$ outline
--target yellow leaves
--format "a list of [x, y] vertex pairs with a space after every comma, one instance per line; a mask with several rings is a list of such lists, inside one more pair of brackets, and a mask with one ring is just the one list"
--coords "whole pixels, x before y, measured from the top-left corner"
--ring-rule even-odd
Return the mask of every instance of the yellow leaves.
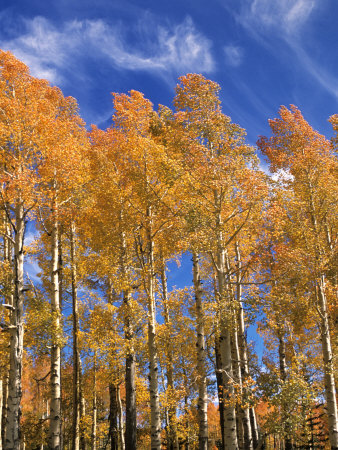
[[153, 111], [151, 102], [144, 98], [143, 94], [132, 89], [128, 95], [124, 94], [113, 93], [113, 102], [115, 113], [113, 116], [113, 120], [116, 126], [129, 132], [141, 136], [145, 136], [148, 134]]

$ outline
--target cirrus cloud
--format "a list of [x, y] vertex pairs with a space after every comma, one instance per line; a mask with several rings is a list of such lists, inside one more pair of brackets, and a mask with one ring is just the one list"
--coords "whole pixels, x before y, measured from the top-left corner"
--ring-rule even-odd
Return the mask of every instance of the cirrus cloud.
[[[141, 70], [155, 73], [159, 76], [164, 77], [169, 73], [174, 74], [190, 71], [196, 71], [208, 73], [212, 72], [215, 66], [211, 51], [211, 42], [197, 30], [191, 18], [187, 17], [182, 23], [171, 26], [156, 25], [153, 17], [141, 18], [137, 26], [128, 34], [126, 26], [122, 23], [109, 23], [103, 19], [79, 21], [75, 20], [66, 22], [56, 25], [44, 17], [39, 16], [29, 20], [21, 18], [23, 32], [7, 40], [0, 38], [0, 45], [2, 49], [11, 51], [29, 66], [33, 75], [47, 79], [53, 83], [63, 84], [68, 71], [74, 69], [76, 63], [93, 55], [97, 58], [104, 58], [106, 62], [119, 69], [132, 71]], [[1, 20], [6, 20], [2, 15]]]

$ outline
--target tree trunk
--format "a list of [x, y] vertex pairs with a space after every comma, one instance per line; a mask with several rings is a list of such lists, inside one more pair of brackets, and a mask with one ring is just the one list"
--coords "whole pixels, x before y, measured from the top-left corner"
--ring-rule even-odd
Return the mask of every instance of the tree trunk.
[[323, 274], [317, 284], [318, 298], [321, 320], [320, 327], [322, 346], [324, 369], [325, 392], [327, 405], [327, 409], [329, 429], [329, 439], [332, 449], [338, 449], [338, 417], [335, 384], [334, 376], [333, 359], [330, 336], [325, 287], [325, 278]]
[[[284, 327], [279, 323], [278, 335], [279, 343], [278, 348], [279, 358], [279, 362], [280, 378], [283, 384], [285, 383], [287, 378], [286, 367], [286, 350], [284, 336]], [[285, 450], [292, 450], [292, 443], [290, 437], [290, 427], [288, 418], [289, 414], [287, 410], [287, 405], [282, 403], [282, 415], [281, 419], [282, 421], [282, 425], [284, 429], [284, 435], [283, 437]]]
[[20, 424], [21, 410], [20, 406], [22, 394], [22, 367], [23, 345], [23, 336], [24, 332], [23, 323], [23, 303], [24, 297], [23, 293], [24, 275], [23, 265], [24, 263], [24, 256], [23, 247], [24, 241], [25, 221], [23, 204], [20, 199], [15, 206], [15, 233], [14, 256], [14, 272], [13, 276], [14, 282], [13, 309], [11, 310], [10, 329], [10, 363], [6, 428], [5, 449], [19, 450], [20, 446]]
[[75, 241], [75, 226], [73, 222], [71, 225], [70, 237], [71, 257], [71, 272], [72, 294], [73, 336], [73, 408], [72, 439], [72, 450], [79, 450], [80, 446], [80, 433], [79, 429], [80, 415], [80, 378], [79, 374], [80, 366], [79, 362], [80, 358], [80, 353], [78, 343], [79, 322], [78, 309], [77, 286], [76, 254]]
[[7, 421], [8, 398], [9, 377], [9, 373], [7, 369], [6, 372], [4, 379], [3, 386], [3, 392], [2, 396], [3, 400], [2, 415], [2, 426], [1, 430], [2, 442], [3, 448], [5, 448], [6, 425]]
[[148, 223], [147, 236], [148, 251], [147, 255], [148, 259], [146, 264], [147, 268], [147, 284], [146, 289], [148, 300], [148, 340], [149, 362], [149, 385], [150, 397], [151, 419], [151, 450], [161, 450], [161, 431], [160, 410], [159, 401], [158, 378], [158, 360], [156, 338], [156, 312], [154, 288], [154, 244], [152, 234], [152, 212], [151, 207], [147, 207], [147, 214]]
[[252, 433], [253, 444], [253, 448], [256, 449], [258, 447], [259, 437], [257, 422], [256, 417], [255, 410], [253, 407], [249, 409], [250, 422]]
[[[233, 370], [233, 377], [235, 384], [234, 388], [236, 389], [235, 394], [240, 396], [241, 401], [243, 400], [242, 377], [240, 355], [238, 340], [238, 325], [237, 320], [235, 295], [232, 283], [226, 283], [226, 291], [227, 301], [231, 315], [232, 321], [233, 323], [231, 335], [231, 351]], [[238, 448], [241, 450], [245, 449], [244, 444], [244, 431], [243, 422], [244, 412], [241, 402], [240, 404], [236, 403], [235, 407], [236, 417], [236, 425]], [[228, 273], [227, 277], [228, 281], [232, 282], [232, 277], [229, 275], [232, 270], [227, 252], [225, 252], [226, 260], [226, 269]]]
[[196, 311], [197, 333], [197, 342], [196, 346], [197, 352], [198, 400], [198, 411], [199, 433], [198, 437], [199, 445], [199, 450], [207, 450], [208, 446], [208, 429], [207, 406], [208, 405], [207, 396], [206, 370], [205, 363], [206, 355], [205, 346], [204, 323], [204, 316], [202, 300], [202, 291], [200, 275], [199, 257], [195, 252], [193, 255], [193, 276]]
[[[167, 446], [168, 450], [178, 450], [178, 441], [176, 423], [176, 410], [175, 406], [170, 406], [168, 409], [167, 432]], [[170, 333], [168, 332], [166, 339], [166, 367], [167, 389], [167, 394], [169, 393], [170, 398], [174, 393], [173, 361], [172, 349], [170, 341]], [[166, 274], [166, 266], [164, 260], [162, 256], [161, 267], [161, 277], [162, 291], [164, 314], [164, 321], [167, 327], [169, 326], [170, 322], [170, 316], [168, 304], [167, 279]], [[171, 400], [170, 405], [173, 403]]]
[[[126, 449], [136, 450], [137, 446], [136, 423], [136, 394], [135, 377], [136, 363], [135, 354], [133, 349], [130, 345], [128, 348], [128, 352], [126, 356], [125, 383], [126, 381], [126, 412], [125, 435], [125, 443]], [[130, 317], [125, 318], [125, 335], [127, 340], [131, 341], [132, 337], [131, 322]]]
[[94, 353], [94, 362], [93, 373], [94, 377], [93, 394], [93, 402], [92, 421], [92, 425], [91, 442], [91, 446], [92, 450], [96, 450], [96, 438], [97, 418], [97, 404], [96, 383], [96, 353]]
[[123, 290], [124, 320], [124, 331], [126, 343], [125, 382], [126, 398], [125, 397], [126, 405], [125, 434], [125, 445], [128, 450], [136, 450], [137, 442], [137, 438], [136, 431], [137, 427], [136, 400], [136, 387], [135, 382], [136, 366], [136, 362], [133, 339], [134, 341], [134, 331], [132, 323], [132, 314], [130, 302], [132, 298], [131, 294], [130, 285], [127, 249], [125, 234], [123, 230], [123, 210], [121, 207], [120, 214], [120, 263], [124, 284], [129, 287]]
[[238, 450], [237, 434], [236, 427], [236, 414], [234, 402], [233, 374], [232, 361], [230, 320], [231, 314], [230, 305], [227, 304], [226, 293], [226, 279], [225, 250], [223, 247], [223, 238], [221, 228], [220, 214], [217, 219], [217, 270], [218, 292], [221, 314], [219, 327], [220, 331], [219, 342], [220, 342], [221, 370], [223, 391], [224, 409], [224, 439], [225, 449], [230, 450]]
[[[236, 288], [237, 306], [238, 311], [237, 315], [238, 335], [239, 355], [241, 371], [241, 377], [242, 385], [249, 376], [248, 358], [247, 351], [247, 346], [245, 332], [245, 328], [244, 313], [242, 301], [242, 272], [241, 257], [238, 243], [237, 241], [235, 246], [237, 265]], [[244, 448], [248, 450], [253, 450], [253, 441], [249, 407], [245, 405], [242, 409], [242, 417], [244, 437]], [[244, 402], [249, 394], [248, 388], [243, 388]]]
[[118, 409], [119, 429], [119, 435], [120, 447], [119, 445], [120, 450], [125, 450], [124, 428], [123, 413], [123, 412], [120, 388], [120, 384], [118, 384], [117, 389], [117, 397]]
[[225, 447], [224, 436], [224, 403], [223, 396], [222, 375], [221, 371], [222, 363], [221, 365], [220, 343], [219, 336], [215, 336], [215, 348], [216, 370], [216, 377], [218, 393], [219, 405], [220, 423], [221, 427], [222, 445], [222, 449], [226, 448]]
[[86, 412], [86, 407], [84, 393], [83, 386], [82, 365], [81, 356], [78, 361], [79, 367], [79, 396], [80, 394], [79, 401], [80, 425], [80, 449], [82, 450], [86, 450], [87, 446], [87, 442], [86, 440], [84, 427], [82, 425], [81, 421], [85, 418]]
[[[60, 308], [59, 285], [59, 270], [58, 261], [59, 257], [58, 234], [58, 229], [57, 216], [53, 217], [53, 224], [51, 236], [51, 250], [52, 254], [51, 281], [52, 288], [51, 299], [52, 323], [52, 337], [51, 360], [51, 391], [50, 414], [49, 441], [50, 450], [61, 450], [61, 350], [60, 346], [61, 330], [60, 320], [61, 314]], [[52, 212], [56, 214], [56, 208]]]
[[[243, 399], [242, 381], [242, 377], [240, 363], [240, 358], [238, 342], [238, 336], [236, 326], [237, 328], [237, 322], [234, 331], [233, 329], [231, 344], [232, 350], [233, 372], [234, 376], [234, 380], [237, 386], [236, 389], [236, 394], [240, 396], [241, 399]], [[236, 424], [237, 434], [238, 446], [240, 450], [245, 450], [244, 443], [244, 429], [243, 424], [244, 410], [241, 404], [236, 404]]]
[[[3, 369], [1, 381], [1, 388], [0, 392], [2, 403], [0, 410], [1, 415], [0, 420], [1, 425], [0, 428], [0, 443], [1, 441], [0, 449], [5, 448], [5, 439], [6, 431], [8, 399], [9, 371], [9, 360], [3, 363]], [[11, 234], [11, 230], [9, 222], [6, 214], [4, 214], [4, 226], [5, 234], [3, 240], [3, 247], [4, 251], [3, 256], [4, 261], [8, 263], [10, 268], [12, 265], [12, 244], [9, 238]], [[12, 267], [11, 273], [8, 274], [6, 289], [8, 289], [8, 294], [5, 298], [5, 303], [13, 307], [13, 275], [14, 271]], [[9, 345], [9, 338], [8, 343]]]
[[118, 450], [118, 427], [117, 420], [118, 414], [117, 391], [116, 385], [110, 382], [109, 387], [110, 408], [109, 419], [109, 437], [111, 445], [111, 450]]

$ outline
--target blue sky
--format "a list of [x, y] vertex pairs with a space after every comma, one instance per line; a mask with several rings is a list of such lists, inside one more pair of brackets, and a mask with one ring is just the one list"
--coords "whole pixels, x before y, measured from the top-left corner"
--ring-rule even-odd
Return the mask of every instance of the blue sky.
[[255, 144], [258, 135], [269, 133], [267, 119], [275, 117], [281, 104], [296, 104], [314, 127], [328, 137], [332, 135], [331, 127], [327, 122], [328, 117], [337, 112], [338, 94], [338, 0], [190, 0], [137, 0], [60, 0], [56, 1], [36, 0], [1, 0], [0, 5], [0, 48], [11, 51], [30, 66], [33, 75], [46, 78], [63, 89], [64, 95], [72, 95], [78, 100], [82, 116], [88, 124], [94, 123], [102, 127], [109, 125], [112, 111], [110, 92], [127, 92], [131, 89], [139, 90], [154, 103], [156, 109], [159, 103], [171, 106], [177, 77], [189, 72], [201, 73], [220, 84], [224, 112], [248, 131], [248, 142]]
[[[34, 76], [45, 78], [62, 89], [65, 94], [77, 98], [82, 116], [88, 124], [94, 123], [103, 128], [110, 124], [112, 111], [111, 92], [127, 92], [132, 89], [141, 91], [153, 102], [156, 109], [158, 104], [171, 105], [178, 76], [191, 72], [201, 73], [220, 84], [223, 111], [248, 131], [248, 143], [255, 144], [259, 135], [269, 134], [267, 119], [275, 117], [280, 105], [296, 104], [312, 126], [328, 137], [332, 137], [332, 130], [327, 118], [338, 111], [338, 0], [168, 0], [56, 0], [0, 0], [0, 49], [11, 51], [29, 66]], [[172, 283], [180, 286], [182, 272], [171, 272]], [[183, 260], [184, 272], [189, 269], [190, 261]]]

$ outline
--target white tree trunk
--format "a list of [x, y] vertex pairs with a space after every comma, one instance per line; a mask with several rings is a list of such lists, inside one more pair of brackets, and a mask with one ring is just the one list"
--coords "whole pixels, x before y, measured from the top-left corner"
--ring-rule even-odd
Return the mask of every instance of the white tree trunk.
[[[178, 450], [179, 445], [178, 442], [176, 422], [176, 406], [170, 406], [167, 410], [167, 446], [168, 450]], [[170, 337], [169, 333], [166, 337], [166, 368], [167, 388], [167, 392], [169, 389], [170, 395], [174, 392], [173, 358], [171, 342], [170, 341]], [[164, 319], [165, 324], [169, 327], [170, 320], [170, 316], [168, 304], [167, 278], [166, 275], [166, 265], [163, 257], [162, 256], [161, 265], [161, 272], [162, 294], [163, 299]]]
[[[136, 401], [136, 359], [133, 341], [134, 337], [134, 332], [132, 320], [131, 301], [132, 297], [129, 286], [130, 282], [126, 240], [124, 231], [121, 229], [120, 236], [121, 241], [120, 245], [121, 259], [120, 263], [122, 275], [124, 278], [124, 282], [128, 287], [123, 292], [123, 301], [125, 310], [124, 319], [124, 328], [125, 340], [127, 341], [126, 350], [125, 375], [125, 388], [126, 392], [125, 405], [126, 416], [125, 423], [125, 447], [129, 450], [136, 450], [137, 440], [136, 430], [137, 426]], [[121, 208], [120, 217], [120, 224], [122, 229], [123, 218], [123, 212]]]
[[154, 286], [154, 246], [152, 234], [152, 212], [150, 206], [147, 209], [147, 216], [149, 223], [147, 232], [148, 248], [147, 273], [147, 284], [148, 308], [148, 340], [149, 362], [149, 385], [150, 397], [151, 419], [151, 450], [161, 450], [161, 426], [159, 401], [158, 378], [159, 371], [156, 338], [156, 312]]
[[79, 450], [80, 446], [80, 433], [79, 429], [80, 417], [80, 377], [79, 373], [80, 369], [80, 356], [78, 340], [79, 324], [78, 309], [77, 286], [76, 250], [75, 245], [75, 226], [73, 222], [71, 225], [71, 235], [70, 239], [71, 249], [71, 267], [72, 289], [72, 302], [73, 330], [73, 422], [72, 429], [73, 427], [72, 444], [72, 450]]
[[224, 420], [223, 424], [224, 442], [225, 448], [231, 450], [238, 450], [238, 446], [236, 424], [236, 413], [234, 401], [233, 374], [231, 344], [231, 333], [230, 322], [231, 312], [230, 305], [227, 304], [226, 293], [226, 255], [223, 246], [223, 238], [221, 228], [220, 214], [217, 218], [217, 275], [219, 299], [221, 311], [219, 345], [220, 343], [221, 368], [222, 384], [224, 391], [223, 395], [224, 407]]
[[5, 449], [19, 450], [20, 446], [20, 422], [21, 410], [20, 405], [22, 394], [22, 386], [21, 382], [22, 374], [23, 336], [24, 332], [23, 323], [23, 301], [24, 297], [23, 293], [24, 275], [23, 264], [24, 266], [24, 254], [23, 249], [25, 224], [23, 202], [19, 200], [16, 205], [15, 212], [15, 233], [14, 256], [14, 273], [13, 277], [14, 281], [13, 309], [11, 313], [10, 328], [10, 362], [6, 426]]
[[325, 278], [323, 274], [318, 283], [318, 296], [321, 319], [321, 324], [320, 328], [322, 345], [324, 368], [325, 391], [327, 404], [327, 409], [329, 428], [329, 439], [332, 449], [338, 449], [338, 420], [337, 405], [335, 384], [333, 364], [333, 359], [330, 336], [325, 287]]
[[[235, 248], [236, 252], [237, 268], [236, 287], [236, 291], [238, 314], [237, 313], [238, 321], [238, 333], [239, 355], [241, 370], [241, 378], [242, 384], [249, 376], [248, 358], [247, 351], [247, 346], [245, 334], [245, 326], [244, 313], [242, 301], [242, 268], [241, 257], [238, 242], [236, 242]], [[243, 407], [243, 415], [242, 415], [244, 435], [244, 448], [248, 450], [253, 450], [253, 441], [250, 417], [250, 412], [249, 407]], [[243, 396], [249, 395], [248, 389], [243, 389]]]
[[93, 371], [94, 375], [93, 396], [93, 400], [92, 419], [92, 423], [91, 442], [91, 446], [92, 450], [96, 450], [96, 444], [97, 424], [97, 403], [96, 382], [96, 353], [95, 351], [94, 358], [94, 366]]
[[[57, 217], [54, 217], [51, 235], [51, 254], [52, 258], [51, 263], [51, 303], [53, 335], [52, 339], [51, 358], [51, 391], [50, 414], [49, 439], [49, 446], [51, 450], [61, 450], [61, 352], [60, 345], [61, 331], [60, 320], [61, 316], [59, 290], [59, 256], [58, 233]], [[56, 214], [55, 209], [53, 214]]]
[[202, 300], [202, 291], [200, 275], [199, 257], [195, 252], [193, 255], [193, 277], [196, 311], [197, 333], [197, 342], [196, 346], [197, 354], [197, 374], [198, 378], [197, 382], [198, 386], [198, 411], [199, 433], [198, 437], [199, 445], [199, 450], [208, 450], [208, 425], [207, 408], [208, 404], [207, 391], [207, 386], [205, 361], [206, 357], [204, 326], [204, 316]]
[[124, 428], [123, 412], [121, 396], [120, 388], [120, 384], [118, 384], [117, 389], [117, 399], [118, 409], [119, 429], [120, 450], [125, 450]]

